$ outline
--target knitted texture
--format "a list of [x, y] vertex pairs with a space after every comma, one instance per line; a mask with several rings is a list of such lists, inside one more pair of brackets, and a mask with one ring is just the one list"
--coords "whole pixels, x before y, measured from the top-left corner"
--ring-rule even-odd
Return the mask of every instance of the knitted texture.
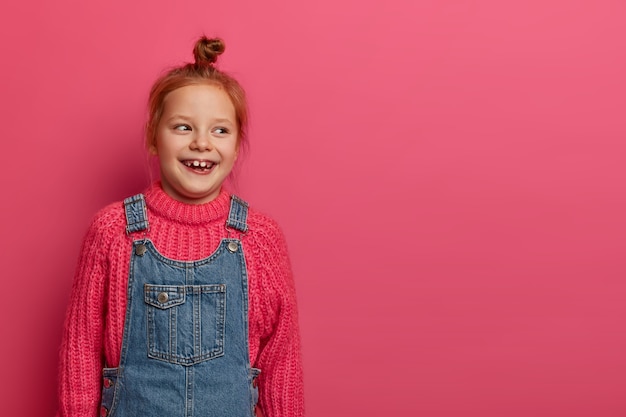
[[[96, 417], [99, 411], [103, 367], [115, 367], [119, 365], [127, 300], [127, 288], [132, 240], [143, 236], [128, 236], [125, 232], [125, 216], [123, 204], [119, 202], [102, 209], [95, 217], [85, 237], [79, 259], [66, 318], [60, 357], [60, 407], [57, 417]], [[249, 348], [251, 365], [262, 370], [259, 379], [260, 405], [265, 417], [303, 416], [303, 388], [299, 333], [294, 285], [285, 240], [275, 221], [251, 209], [248, 216], [249, 231], [241, 237], [248, 272], [249, 310]], [[221, 239], [229, 236], [225, 226], [230, 204], [230, 195], [224, 189], [214, 201], [199, 205], [184, 204], [169, 197], [162, 189], [159, 183], [154, 183], [145, 193], [150, 228], [147, 235], [160, 253], [169, 258], [185, 261], [202, 259], [212, 254], [218, 246]], [[230, 231], [233, 238], [239, 234], [235, 231]]]

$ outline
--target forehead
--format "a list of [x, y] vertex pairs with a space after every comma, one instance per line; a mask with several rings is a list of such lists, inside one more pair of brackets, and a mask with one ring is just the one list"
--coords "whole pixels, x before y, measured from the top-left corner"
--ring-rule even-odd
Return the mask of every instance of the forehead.
[[181, 113], [187, 116], [195, 116], [208, 115], [235, 120], [235, 108], [229, 96], [223, 88], [217, 85], [209, 84], [194, 84], [178, 88], [167, 95], [164, 100], [163, 115], [169, 115]]

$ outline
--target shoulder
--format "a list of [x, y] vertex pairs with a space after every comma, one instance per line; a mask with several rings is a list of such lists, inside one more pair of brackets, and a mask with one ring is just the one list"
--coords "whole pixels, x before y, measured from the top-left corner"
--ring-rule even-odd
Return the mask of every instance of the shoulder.
[[[271, 217], [255, 210], [249, 210], [248, 223], [249, 228], [243, 239], [250, 259], [252, 268], [259, 268], [267, 273], [269, 271], [274, 271], [271, 275], [275, 273], [281, 276], [283, 275], [290, 275], [290, 264], [287, 244], [282, 230], [278, 223]], [[282, 276], [281, 281], [288, 277]]]
[[81, 249], [79, 269], [89, 265], [100, 265], [110, 258], [111, 254], [118, 251], [127, 245], [127, 236], [125, 232], [125, 218], [123, 206], [122, 202], [117, 202], [108, 205], [100, 210], [94, 215], [90, 224], [84, 236]]
[[252, 208], [250, 208], [248, 214], [248, 224], [249, 230], [248, 234], [256, 241], [264, 241], [269, 244], [276, 244], [285, 245], [285, 240], [284, 235], [282, 230], [278, 223], [271, 217]]
[[99, 240], [110, 240], [120, 236], [125, 236], [125, 229], [126, 221], [124, 207], [122, 200], [110, 204], [99, 210], [93, 217], [87, 233], [88, 237], [90, 235]]
[[98, 211], [94, 216], [92, 222], [92, 226], [98, 228], [125, 227], [125, 215], [124, 206], [122, 201], [117, 201], [106, 206]]

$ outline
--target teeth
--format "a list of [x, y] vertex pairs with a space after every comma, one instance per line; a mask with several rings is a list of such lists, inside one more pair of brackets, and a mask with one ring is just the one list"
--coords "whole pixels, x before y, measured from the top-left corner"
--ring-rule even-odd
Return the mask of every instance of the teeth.
[[207, 168], [207, 169], [213, 166], [214, 164], [213, 162], [201, 161], [196, 160], [194, 161], [185, 161], [184, 164], [189, 167], [198, 168]]

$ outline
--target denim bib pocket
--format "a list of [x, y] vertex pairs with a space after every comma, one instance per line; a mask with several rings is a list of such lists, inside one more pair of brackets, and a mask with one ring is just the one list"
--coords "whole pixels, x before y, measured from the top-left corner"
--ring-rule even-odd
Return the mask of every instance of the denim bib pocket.
[[144, 284], [144, 300], [146, 305], [147, 327], [148, 357], [176, 364], [189, 366], [224, 355], [224, 339], [226, 304], [226, 285], [222, 284], [196, 285], [164, 285]]

